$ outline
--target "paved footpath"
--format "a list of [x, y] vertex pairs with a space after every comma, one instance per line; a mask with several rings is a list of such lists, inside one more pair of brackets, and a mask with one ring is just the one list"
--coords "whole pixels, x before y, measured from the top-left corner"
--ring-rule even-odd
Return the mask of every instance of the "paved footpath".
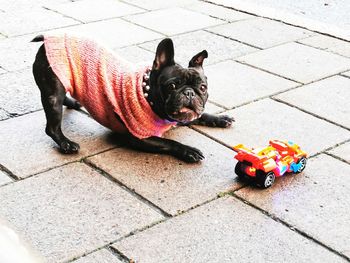
[[[350, 43], [301, 28], [201, 1], [189, 0], [157, 0], [153, 1], [131, 0], [116, 1], [22, 0], [10, 1], [0, 0], [0, 215], [1, 227], [6, 226], [19, 235], [21, 241], [39, 258], [35, 262], [115, 263], [130, 262], [350, 262]], [[175, 59], [185, 66], [194, 54], [204, 49], [208, 49], [209, 57], [204, 63], [209, 82], [210, 103], [207, 112], [231, 114], [236, 120], [232, 128], [179, 127], [169, 132], [166, 136], [202, 149], [207, 159], [198, 164], [187, 164], [168, 156], [142, 153], [124, 148], [116, 136], [98, 124], [83, 112], [64, 110], [64, 133], [81, 145], [81, 153], [74, 155], [61, 155], [53, 142], [44, 132], [45, 120], [38, 91], [31, 74], [31, 66], [39, 43], [28, 43], [34, 36], [45, 31], [63, 31], [88, 34], [100, 39], [132, 61], [152, 61], [157, 43], [164, 37], [172, 37], [175, 45]], [[261, 190], [239, 183], [233, 170], [236, 163], [231, 146], [240, 143], [252, 146], [264, 145], [272, 138], [290, 139], [301, 145], [310, 155], [306, 170], [301, 175], [281, 177], [269, 190]], [[0, 256], [12, 253], [0, 247]]]

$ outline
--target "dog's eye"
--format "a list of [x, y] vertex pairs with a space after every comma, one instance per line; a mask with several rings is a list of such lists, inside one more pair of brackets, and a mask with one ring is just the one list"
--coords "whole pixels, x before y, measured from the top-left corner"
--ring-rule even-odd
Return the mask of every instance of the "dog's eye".
[[174, 83], [171, 83], [169, 86], [169, 87], [171, 90], [175, 90], [176, 86]]
[[204, 93], [204, 91], [205, 93], [207, 89], [206, 85], [201, 85], [200, 87], [200, 91]]

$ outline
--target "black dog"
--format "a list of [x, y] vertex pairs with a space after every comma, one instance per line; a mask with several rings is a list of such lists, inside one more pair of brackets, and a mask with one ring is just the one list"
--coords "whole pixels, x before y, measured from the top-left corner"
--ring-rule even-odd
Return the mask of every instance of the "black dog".
[[[233, 118], [226, 116], [216, 116], [202, 112], [208, 97], [207, 86], [207, 79], [204, 73], [202, 66], [204, 59], [208, 56], [207, 51], [204, 50], [196, 55], [190, 60], [188, 68], [184, 68], [174, 62], [174, 51], [173, 44], [171, 39], [164, 39], [157, 47], [156, 54], [150, 74], [146, 80], [149, 86], [147, 93], [147, 99], [154, 113], [164, 120], [175, 121], [182, 125], [197, 124], [215, 127], [228, 127], [232, 124]], [[53, 71], [46, 56], [45, 44], [38, 49], [35, 61], [33, 65], [33, 72], [35, 80], [41, 92], [41, 99], [45, 112], [47, 121], [46, 132], [59, 146], [62, 153], [76, 153], [79, 149], [79, 145], [65, 137], [61, 130], [62, 112], [62, 105], [66, 105], [68, 108], [79, 109], [81, 103], [66, 96], [66, 91], [62, 83]], [[204, 157], [201, 151], [197, 149], [172, 140], [167, 139], [154, 136], [143, 139], [139, 139], [131, 134], [127, 135], [130, 144], [133, 148], [148, 152], [169, 154], [187, 162], [197, 162], [203, 159]], [[44, 41], [44, 36], [37, 36], [32, 42]], [[116, 121], [121, 119], [116, 115]]]

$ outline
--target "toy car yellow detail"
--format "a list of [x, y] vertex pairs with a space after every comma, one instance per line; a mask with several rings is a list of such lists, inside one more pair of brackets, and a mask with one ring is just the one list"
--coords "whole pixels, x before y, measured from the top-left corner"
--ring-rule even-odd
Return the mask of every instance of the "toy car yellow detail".
[[305, 169], [306, 165], [306, 159], [307, 155], [306, 152], [302, 151], [298, 145], [290, 141], [270, 140], [268, 147], [253, 149], [248, 148], [241, 144], [234, 146], [233, 148], [237, 153], [235, 156], [238, 162], [235, 168], [236, 173], [240, 179], [254, 178], [256, 183], [259, 187], [266, 188], [270, 187], [274, 182], [276, 177], [284, 176], [283, 175], [288, 172], [299, 173]]

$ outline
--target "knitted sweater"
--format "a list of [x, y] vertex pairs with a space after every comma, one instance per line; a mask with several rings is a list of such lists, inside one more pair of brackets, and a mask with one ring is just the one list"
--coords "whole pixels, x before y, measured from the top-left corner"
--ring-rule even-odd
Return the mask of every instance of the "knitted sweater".
[[[68, 93], [84, 106], [94, 119], [104, 126], [118, 132], [126, 132], [128, 131], [136, 137], [141, 139], [153, 136], [162, 136], [162, 134], [176, 124], [160, 118], [153, 112], [149, 104], [143, 95], [143, 87], [142, 89], [143, 76], [148, 67], [144, 66], [135, 67], [120, 57], [112, 51], [102, 47], [92, 40], [64, 35], [62, 36], [44, 36], [44, 42], [47, 58], [52, 69], [62, 83]], [[123, 123], [118, 120], [115, 114], [119, 116]]]

